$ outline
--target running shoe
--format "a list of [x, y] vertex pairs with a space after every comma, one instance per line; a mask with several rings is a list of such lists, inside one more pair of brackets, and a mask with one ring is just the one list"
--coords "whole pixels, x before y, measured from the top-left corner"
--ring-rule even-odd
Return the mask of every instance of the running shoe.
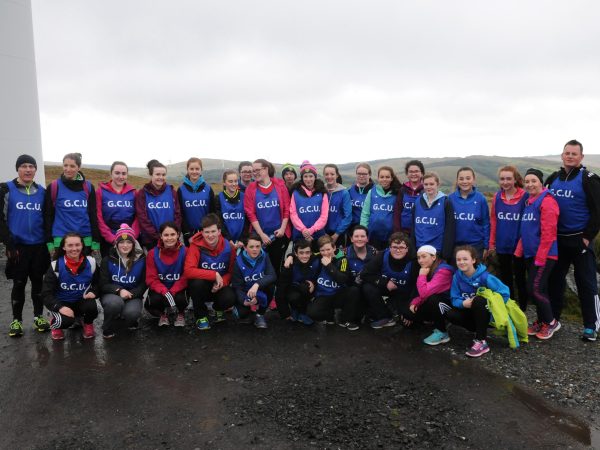
[[549, 324], [543, 323], [539, 332], [535, 336], [539, 339], [543, 340], [547, 340], [551, 338], [556, 331], [560, 330], [561, 326], [560, 322], [557, 320], [553, 320], [553, 323]]
[[255, 327], [261, 329], [265, 329], [267, 328], [267, 324], [266, 320], [264, 316], [259, 314], [256, 314], [255, 320], [254, 323]]
[[536, 320], [528, 327], [527, 334], [530, 336], [534, 336], [540, 331], [542, 326], [541, 322], [540, 322]]
[[105, 339], [110, 339], [114, 337], [115, 335], [114, 331], [106, 330], [104, 332], [103, 330], [102, 337]]
[[197, 329], [201, 331], [205, 331], [210, 330], [210, 323], [208, 319], [208, 317], [201, 317], [196, 321], [196, 325]]
[[214, 323], [217, 323], [224, 322], [226, 319], [223, 311], [216, 310], [215, 312], [215, 316]]
[[303, 313], [299, 313], [298, 315], [297, 313], [297, 321], [305, 325], [312, 325], [314, 322], [308, 315]]
[[300, 319], [300, 315], [297, 310], [296, 310], [292, 308], [291, 311], [290, 316], [288, 319], [289, 321], [294, 322], [299, 321]]
[[94, 338], [95, 334], [94, 326], [93, 323], [88, 324], [84, 323], [83, 326], [83, 335], [84, 339], [87, 339]]
[[467, 356], [472, 357], [474, 358], [479, 357], [490, 351], [490, 349], [486, 341], [484, 340], [474, 340], [472, 346], [466, 353]]
[[45, 332], [50, 330], [50, 324], [48, 320], [43, 316], [42, 317], [41, 315], [34, 318], [34, 328], [39, 332]]
[[277, 303], [275, 298], [273, 297], [270, 302], [268, 307], [269, 307], [270, 310], [276, 311], [277, 309]]
[[64, 333], [62, 329], [51, 329], [51, 338], [54, 340], [64, 340]]
[[392, 318], [384, 318], [379, 320], [373, 321], [370, 323], [370, 327], [374, 329], [380, 329], [386, 327], [392, 327], [396, 325], [396, 321]]
[[423, 342], [427, 345], [434, 346], [446, 343], [450, 341], [450, 338], [447, 332], [443, 332], [437, 329], [434, 329], [431, 335], [424, 339]]
[[158, 323], [158, 325], [159, 327], [168, 326], [170, 325], [169, 319], [167, 314], [163, 313], [160, 317]]
[[174, 322], [174, 326], [177, 327], [185, 327], [186, 322], [185, 321], [185, 315], [182, 313], [178, 313]]
[[359, 329], [361, 327], [357, 324], [352, 322], [340, 322], [339, 325], [340, 326], [349, 330], [350, 331], [355, 331]]
[[587, 341], [593, 342], [596, 341], [597, 337], [597, 332], [593, 329], [589, 328], [585, 328], [582, 335], [582, 340]]
[[11, 322], [9, 330], [9, 336], [12, 337], [19, 337], [23, 335], [23, 331], [22, 322], [16, 319]]

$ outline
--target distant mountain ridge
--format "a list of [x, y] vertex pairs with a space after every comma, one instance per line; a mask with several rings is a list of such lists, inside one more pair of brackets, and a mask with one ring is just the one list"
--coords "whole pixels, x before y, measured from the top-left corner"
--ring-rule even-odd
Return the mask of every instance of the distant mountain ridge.
[[[440, 177], [443, 189], [447, 192], [454, 184], [457, 170], [462, 167], [469, 166], [473, 168], [476, 174], [478, 188], [483, 191], [494, 191], [498, 188], [497, 179], [497, 170], [504, 165], [515, 165], [523, 175], [528, 168], [533, 167], [540, 169], [547, 176], [560, 166], [560, 155], [549, 155], [533, 157], [514, 157], [474, 155], [465, 157], [421, 158], [407, 157], [383, 159], [368, 161], [373, 170], [373, 178], [376, 178], [376, 172], [377, 168], [385, 165], [392, 166], [402, 182], [405, 178], [404, 173], [404, 164], [412, 159], [421, 159], [427, 171], [435, 171]], [[237, 169], [239, 161], [203, 158], [203, 175], [206, 181], [212, 184], [220, 184], [222, 175], [225, 169]], [[168, 165], [168, 175], [172, 184], [177, 185], [186, 171], [186, 161]], [[350, 186], [355, 179], [354, 172], [357, 162], [338, 164], [344, 185]], [[589, 170], [600, 172], [600, 155], [591, 155], [585, 154], [584, 163]], [[140, 177], [147, 177], [147, 168], [130, 167], [130, 174]], [[84, 165], [84, 173], [86, 167], [101, 170], [108, 170], [110, 165]], [[283, 163], [274, 163], [279, 177]], [[315, 164], [320, 174], [324, 164]], [[50, 166], [61, 164], [46, 162]], [[300, 162], [295, 166], [299, 168]]]

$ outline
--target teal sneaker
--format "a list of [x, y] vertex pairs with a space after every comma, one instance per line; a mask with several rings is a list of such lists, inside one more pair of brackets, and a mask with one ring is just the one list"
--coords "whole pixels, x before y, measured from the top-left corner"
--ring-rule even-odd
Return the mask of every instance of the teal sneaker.
[[34, 328], [39, 332], [46, 332], [50, 330], [50, 324], [48, 320], [44, 317], [42, 316], [38, 316], [34, 318]]
[[585, 328], [582, 334], [582, 340], [587, 341], [593, 342], [596, 341], [597, 337], [597, 332], [593, 329], [589, 328]]
[[447, 332], [443, 332], [437, 329], [434, 329], [431, 335], [424, 339], [423, 342], [427, 345], [434, 346], [446, 343], [450, 341], [450, 338]]
[[202, 317], [196, 321], [196, 327], [201, 331], [205, 331], [210, 330], [210, 323], [207, 317]]
[[11, 322], [9, 330], [9, 336], [12, 337], [19, 337], [23, 335], [23, 329], [22, 322], [16, 319]]

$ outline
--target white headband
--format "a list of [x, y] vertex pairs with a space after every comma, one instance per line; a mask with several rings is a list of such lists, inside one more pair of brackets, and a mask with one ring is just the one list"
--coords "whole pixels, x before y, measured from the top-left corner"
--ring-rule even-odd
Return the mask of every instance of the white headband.
[[421, 253], [424, 252], [434, 255], [438, 254], [437, 253], [436, 248], [430, 245], [423, 245], [418, 249], [417, 253]]

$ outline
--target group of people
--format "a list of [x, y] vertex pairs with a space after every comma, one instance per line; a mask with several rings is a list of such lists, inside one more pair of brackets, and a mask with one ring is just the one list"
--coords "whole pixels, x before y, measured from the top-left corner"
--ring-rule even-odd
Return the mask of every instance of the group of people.
[[[63, 174], [45, 188], [34, 182], [38, 163], [30, 155], [21, 155], [16, 162], [17, 178], [0, 185], [0, 238], [7, 248], [6, 276], [13, 280], [11, 336], [22, 336], [26, 282], [30, 279], [35, 328], [40, 332], [51, 330], [53, 340], [65, 339], [63, 330], [80, 321], [84, 338], [94, 338], [98, 299], [104, 311], [103, 337], [112, 338], [122, 320], [131, 329], [137, 328], [143, 308], [158, 319], [158, 326], [186, 326], [185, 311], [191, 298], [196, 328], [204, 331], [225, 320], [227, 310], [238, 320], [266, 329], [266, 309], [276, 309], [283, 320], [311, 325], [316, 321], [356, 330], [364, 323], [375, 329], [401, 324], [433, 323], [433, 332], [423, 341], [430, 346], [448, 342], [447, 323], [458, 324], [476, 334], [467, 355], [475, 357], [488, 353], [487, 331], [491, 318], [486, 289], [506, 303], [515, 298], [523, 311], [530, 300], [536, 305], [537, 319], [527, 328], [527, 334], [546, 340], [559, 330], [567, 270], [573, 263], [583, 318], [583, 340], [595, 341], [600, 327], [600, 306], [592, 241], [600, 229], [600, 178], [582, 167], [583, 147], [578, 141], [568, 141], [562, 152], [563, 167], [544, 182], [542, 171], [532, 168], [523, 177], [513, 165], [498, 170], [499, 189], [490, 202], [476, 187], [476, 174], [470, 166], [458, 169], [455, 190], [448, 196], [440, 190], [440, 178], [415, 159], [405, 164], [406, 181], [401, 184], [392, 166], [379, 167], [374, 181], [369, 163], [356, 165], [356, 180], [346, 189], [336, 164], [325, 164], [321, 178], [316, 168], [306, 160], [298, 168], [286, 163], [277, 178], [273, 164], [263, 159], [241, 162], [237, 170], [223, 171], [223, 191], [216, 193], [202, 176], [202, 160], [189, 158], [186, 174], [177, 188], [167, 182], [167, 167], [154, 159], [147, 164], [150, 180], [138, 191], [127, 182], [128, 166], [119, 160], [110, 166], [110, 179], [94, 187], [81, 172], [81, 155], [74, 152], [63, 157]], [[497, 277], [489, 272], [484, 263], [494, 254], [498, 263]], [[50, 313], [49, 320], [42, 314], [44, 305]]]

